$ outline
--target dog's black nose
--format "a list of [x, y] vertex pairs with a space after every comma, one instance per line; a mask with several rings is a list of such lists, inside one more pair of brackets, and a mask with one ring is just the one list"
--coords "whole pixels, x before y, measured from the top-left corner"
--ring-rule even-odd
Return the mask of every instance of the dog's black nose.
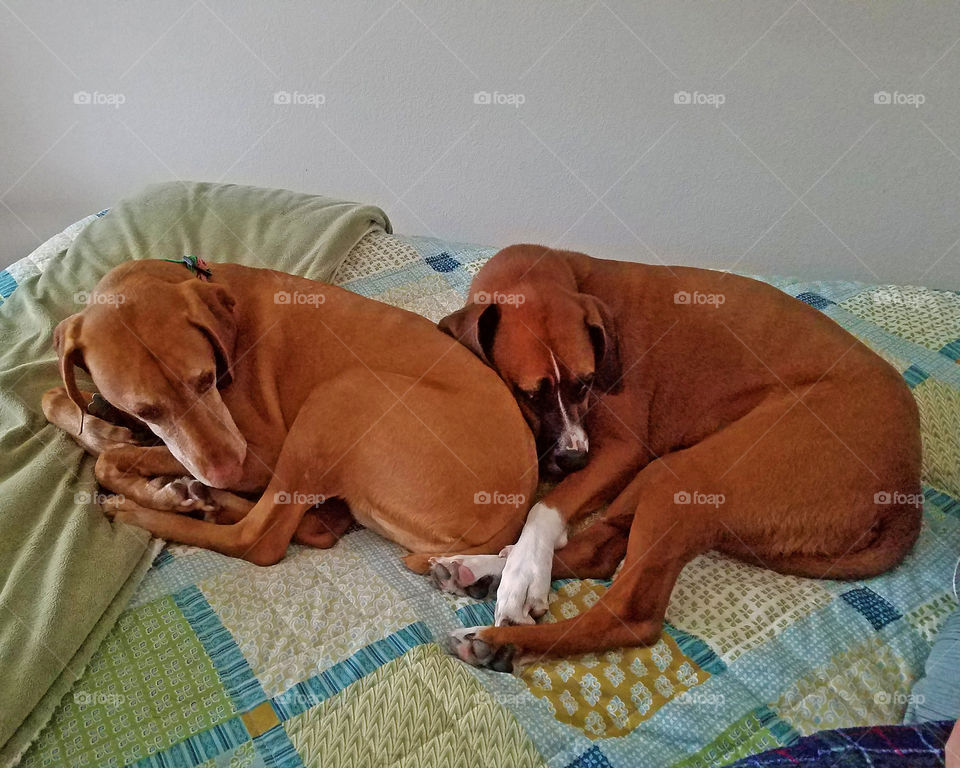
[[574, 449], [565, 449], [555, 452], [554, 457], [555, 462], [560, 469], [566, 473], [577, 471], [585, 467], [588, 461], [588, 452]]

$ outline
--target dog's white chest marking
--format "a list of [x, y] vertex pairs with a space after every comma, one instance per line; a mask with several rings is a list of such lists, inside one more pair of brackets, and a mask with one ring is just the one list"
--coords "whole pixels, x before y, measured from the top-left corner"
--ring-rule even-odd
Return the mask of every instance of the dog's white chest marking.
[[529, 624], [546, 611], [551, 579], [552, 562], [554, 550], [566, 545], [566, 525], [557, 510], [540, 502], [531, 508], [518, 542], [508, 554], [497, 593], [497, 603], [495, 611], [495, 625]]
[[551, 359], [555, 373], [558, 404], [561, 416], [563, 427], [557, 442], [558, 449], [584, 452], [588, 451], [588, 439], [585, 431], [581, 425], [572, 421], [567, 408], [562, 399], [560, 370], [555, 357], [551, 351]]

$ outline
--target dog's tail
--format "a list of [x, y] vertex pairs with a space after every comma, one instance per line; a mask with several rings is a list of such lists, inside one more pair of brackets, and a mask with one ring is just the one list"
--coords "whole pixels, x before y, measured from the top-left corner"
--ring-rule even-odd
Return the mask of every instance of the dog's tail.
[[768, 568], [784, 574], [810, 578], [840, 580], [854, 580], [876, 576], [898, 565], [911, 549], [919, 536], [922, 517], [922, 504], [893, 504], [884, 506], [872, 534], [866, 534], [859, 543], [854, 543], [849, 551], [838, 555], [814, 554], [779, 555], [761, 558], [754, 553], [735, 552], [736, 556], [754, 564]]

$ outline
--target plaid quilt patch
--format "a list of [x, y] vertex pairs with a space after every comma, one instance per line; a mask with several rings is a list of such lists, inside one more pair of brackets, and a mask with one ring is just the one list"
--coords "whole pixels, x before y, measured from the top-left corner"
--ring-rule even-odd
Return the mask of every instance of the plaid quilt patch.
[[[960, 295], [928, 289], [764, 278], [843, 324], [900, 370], [920, 404], [924, 444], [924, 526], [917, 546], [901, 567], [879, 577], [854, 584], [782, 576], [710, 553], [687, 565], [674, 592], [662, 641], [654, 646], [532, 664], [516, 677], [469, 668], [444, 653], [435, 641], [450, 629], [491, 621], [493, 604], [442, 594], [400, 563], [401, 548], [366, 530], [353, 530], [331, 551], [292, 547], [282, 563], [267, 570], [208, 551], [171, 544], [160, 553], [129, 606], [23, 762], [23, 766], [205, 766], [551, 766], [555, 768], [624, 768], [639, 766], [793, 765], [823, 754], [855, 756], [841, 765], [889, 766], [899, 750], [924, 766], [942, 758], [943, 734], [933, 725], [900, 733], [862, 726], [899, 722], [937, 630], [957, 603], [952, 587], [960, 545]], [[461, 304], [470, 280], [494, 249], [372, 232], [341, 266], [335, 281], [352, 290], [438, 319]], [[546, 621], [569, 617], [590, 606], [608, 585], [603, 581], [557, 581]], [[0, 295], [7, 295], [25, 275], [56, 267], [56, 255], [82, 223], [0, 276]], [[804, 739], [825, 728], [846, 730]]]
[[826, 765], [835, 768], [900, 768], [905, 765], [914, 768], [925, 768], [943, 765], [943, 751], [952, 723], [937, 722], [913, 726], [887, 726], [829, 731], [806, 738], [791, 746], [766, 752], [734, 763], [730, 768], [786, 768], [801, 765]]

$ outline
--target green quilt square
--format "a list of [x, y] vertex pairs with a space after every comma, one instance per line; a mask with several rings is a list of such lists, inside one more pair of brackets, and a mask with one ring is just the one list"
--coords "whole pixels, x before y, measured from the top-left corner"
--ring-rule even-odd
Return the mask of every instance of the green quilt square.
[[123, 766], [166, 748], [234, 716], [235, 711], [206, 652], [171, 596], [166, 596], [123, 614], [80, 678], [55, 711], [53, 718], [24, 758], [23, 767], [46, 766]]

